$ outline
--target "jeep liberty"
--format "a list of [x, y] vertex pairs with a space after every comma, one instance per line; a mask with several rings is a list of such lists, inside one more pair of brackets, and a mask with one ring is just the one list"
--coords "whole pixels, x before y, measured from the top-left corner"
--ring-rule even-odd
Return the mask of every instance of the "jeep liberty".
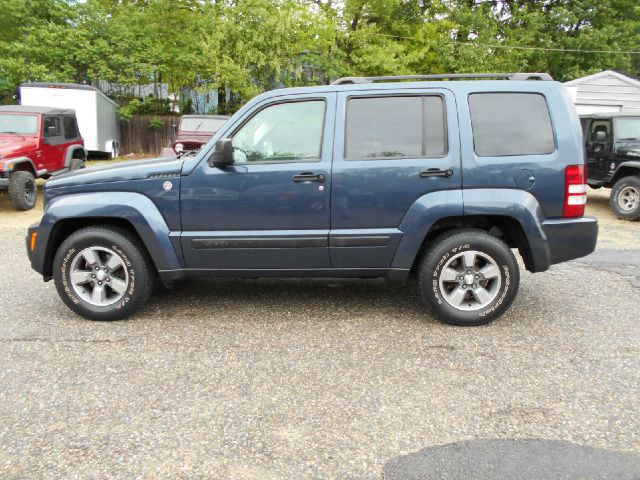
[[200, 277], [384, 277], [402, 282], [415, 273], [419, 294], [429, 310], [451, 325], [481, 325], [500, 317], [511, 305], [519, 288], [519, 265], [511, 249], [517, 249], [527, 270], [540, 273], [554, 264], [584, 256], [595, 250], [598, 221], [584, 216], [586, 197], [584, 153], [580, 121], [565, 87], [545, 74], [477, 74], [339, 79], [331, 85], [274, 90], [257, 96], [238, 111], [197, 154], [175, 159], [141, 161], [93, 168], [58, 177], [46, 184], [44, 216], [27, 231], [26, 244], [32, 267], [47, 281], [53, 278], [60, 297], [71, 310], [91, 320], [114, 320], [129, 316], [147, 302], [157, 277], [167, 286], [181, 279]]

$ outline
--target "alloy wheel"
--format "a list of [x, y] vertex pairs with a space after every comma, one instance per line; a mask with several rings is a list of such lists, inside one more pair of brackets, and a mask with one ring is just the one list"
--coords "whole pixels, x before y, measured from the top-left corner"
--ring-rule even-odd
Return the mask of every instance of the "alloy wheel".
[[84, 249], [77, 254], [72, 261], [69, 276], [74, 292], [86, 302], [96, 306], [107, 306], [117, 302], [123, 297], [129, 286], [129, 274], [123, 258], [112, 250], [104, 247], [93, 246]]
[[472, 311], [481, 309], [492, 303], [498, 294], [502, 283], [500, 268], [495, 260], [487, 254], [474, 250], [470, 250], [455, 255], [449, 259], [440, 271], [439, 279], [439, 288], [442, 296], [448, 304], [457, 309], [465, 311]]
[[626, 186], [619, 192], [618, 197], [618, 203], [621, 209], [626, 212], [630, 212], [636, 210], [640, 205], [640, 191], [636, 187], [632, 186]]

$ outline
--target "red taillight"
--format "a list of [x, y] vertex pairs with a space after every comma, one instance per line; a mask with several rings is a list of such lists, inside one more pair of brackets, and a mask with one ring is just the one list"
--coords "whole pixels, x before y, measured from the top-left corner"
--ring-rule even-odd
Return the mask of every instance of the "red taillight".
[[584, 165], [571, 165], [566, 167], [565, 178], [565, 196], [563, 217], [581, 217], [584, 215], [587, 198]]

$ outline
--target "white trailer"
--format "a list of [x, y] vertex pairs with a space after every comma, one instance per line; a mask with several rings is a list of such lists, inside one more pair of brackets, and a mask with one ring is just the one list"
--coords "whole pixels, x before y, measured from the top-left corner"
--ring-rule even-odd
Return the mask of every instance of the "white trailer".
[[90, 152], [109, 155], [112, 159], [118, 156], [120, 143], [120, 134], [118, 114], [118, 104], [112, 100], [93, 86], [67, 83], [25, 83], [20, 86], [20, 97], [22, 105], [71, 109], [75, 111], [80, 132], [84, 140], [85, 148]]

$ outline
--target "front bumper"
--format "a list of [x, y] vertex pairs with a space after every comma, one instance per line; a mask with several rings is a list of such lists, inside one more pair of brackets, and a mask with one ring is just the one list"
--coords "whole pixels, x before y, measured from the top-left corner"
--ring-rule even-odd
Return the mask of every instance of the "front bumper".
[[8, 189], [9, 185], [9, 174], [8, 172], [0, 171], [0, 190]]
[[[38, 235], [39, 223], [34, 223], [28, 227], [25, 239], [25, 245], [28, 257], [32, 267], [36, 271], [43, 275], [44, 269], [45, 240]], [[31, 240], [34, 233], [37, 234], [33, 250], [31, 247]], [[45, 280], [49, 280], [46, 277]]]
[[548, 220], [542, 223], [543, 230], [547, 239], [550, 257], [550, 264], [555, 264], [583, 257], [593, 252], [596, 246], [598, 233], [598, 223], [596, 219], [591, 217], [583, 217], [571, 219], [560, 219]]

